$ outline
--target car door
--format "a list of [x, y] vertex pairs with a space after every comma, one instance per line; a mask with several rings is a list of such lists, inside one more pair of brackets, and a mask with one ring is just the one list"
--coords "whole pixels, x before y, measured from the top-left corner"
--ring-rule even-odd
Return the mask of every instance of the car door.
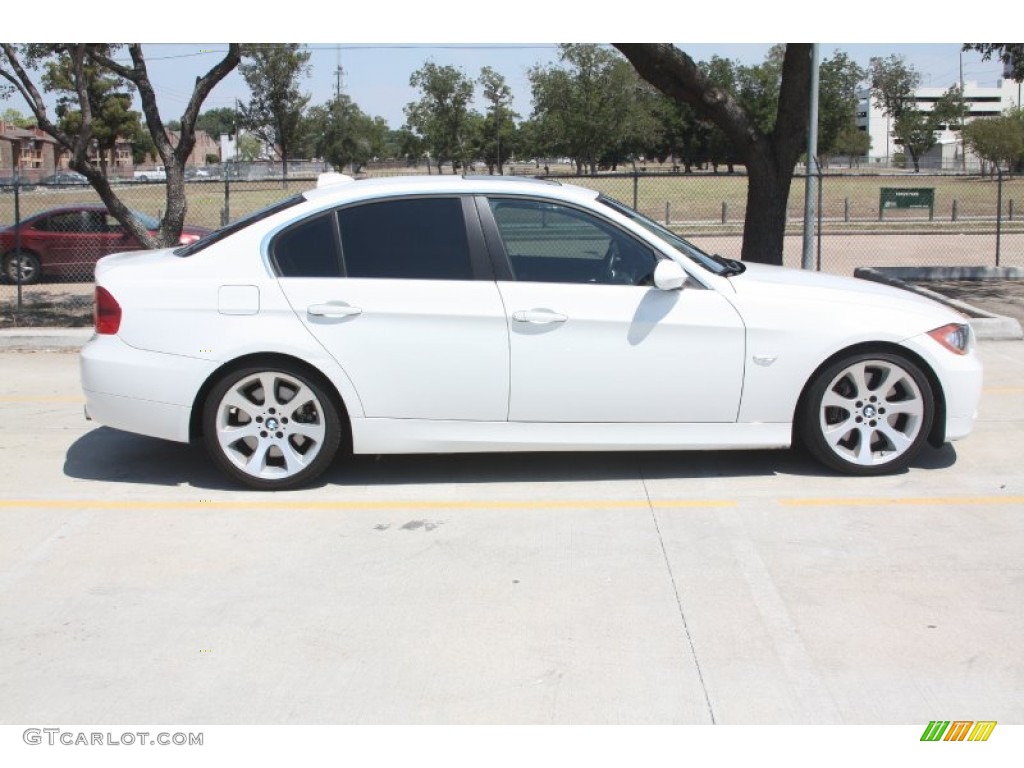
[[[366, 417], [496, 421], [507, 419], [509, 378], [508, 337], [504, 312], [471, 201], [449, 196], [388, 199], [349, 206], [305, 220], [277, 235], [269, 250], [282, 290], [305, 327], [343, 367], [356, 388]], [[472, 215], [474, 227], [467, 230], [466, 210]]]
[[512, 278], [498, 281], [509, 329], [511, 365], [510, 421], [607, 423], [668, 422], [733, 422], [737, 418], [743, 375], [745, 330], [733, 306], [718, 293], [691, 280], [682, 290], [663, 291], [653, 287], [653, 273], [659, 256], [645, 243], [592, 212], [568, 204], [524, 198], [492, 197], [480, 208], [492, 249], [499, 251], [498, 267]]
[[62, 210], [53, 212], [40, 218], [34, 223], [30, 237], [26, 240], [25, 245], [40, 254], [48, 270], [56, 272], [65, 272], [74, 261], [76, 250], [81, 247], [81, 240], [86, 225], [80, 210]]
[[111, 232], [109, 222], [115, 220], [104, 210], [76, 209], [56, 212], [38, 221], [35, 226], [41, 252], [45, 254], [48, 269], [81, 278], [91, 277], [95, 262], [101, 257], [125, 248], [119, 247], [125, 241], [118, 232]]

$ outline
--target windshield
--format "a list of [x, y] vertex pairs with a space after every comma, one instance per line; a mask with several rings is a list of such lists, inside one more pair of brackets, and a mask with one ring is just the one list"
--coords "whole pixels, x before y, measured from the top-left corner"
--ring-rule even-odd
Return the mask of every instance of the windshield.
[[302, 195], [297, 195], [277, 202], [240, 218], [233, 222], [220, 228], [192, 243], [174, 250], [174, 254], [181, 257], [187, 257], [251, 225], [280, 211], [301, 203], [304, 199]]
[[157, 230], [159, 227], [159, 222], [155, 217], [136, 210], [132, 210], [131, 213], [137, 220], [141, 222], [146, 229], [151, 230]]
[[696, 246], [655, 221], [640, 214], [629, 207], [612, 198], [601, 195], [597, 200], [638, 224], [665, 242], [677, 251], [714, 274], [722, 274], [729, 270], [726, 266], [716, 260]]

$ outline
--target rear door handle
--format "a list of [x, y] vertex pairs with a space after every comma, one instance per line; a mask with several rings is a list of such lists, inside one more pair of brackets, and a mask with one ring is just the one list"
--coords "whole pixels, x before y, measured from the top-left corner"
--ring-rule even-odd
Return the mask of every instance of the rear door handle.
[[342, 317], [355, 316], [361, 314], [363, 310], [358, 307], [337, 303], [311, 304], [307, 309], [307, 313], [312, 316], [323, 317]]
[[512, 320], [518, 322], [542, 325], [547, 324], [563, 323], [569, 318], [565, 315], [553, 312], [549, 310], [523, 310], [512, 312]]

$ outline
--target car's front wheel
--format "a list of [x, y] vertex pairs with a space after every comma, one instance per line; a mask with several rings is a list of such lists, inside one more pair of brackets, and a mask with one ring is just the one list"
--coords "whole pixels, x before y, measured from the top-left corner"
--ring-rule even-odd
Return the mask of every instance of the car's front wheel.
[[296, 487], [313, 479], [326, 469], [335, 457], [340, 443], [341, 427], [338, 409], [325, 388], [314, 378], [297, 367], [281, 365], [264, 367], [250, 367], [229, 372], [215, 384], [206, 400], [203, 415], [204, 440], [211, 455], [227, 473], [249, 487], [264, 490], [276, 490]]
[[33, 253], [26, 251], [21, 251], [20, 253], [12, 252], [5, 254], [2, 261], [2, 269], [5, 280], [13, 284], [30, 285], [38, 282], [41, 278], [41, 264], [39, 258]]
[[855, 354], [831, 365], [821, 372], [812, 383], [804, 399], [800, 422], [800, 432], [804, 443], [814, 456], [827, 466], [848, 474], [861, 475], [876, 475], [896, 472], [906, 467], [922, 447], [930, 431], [934, 417], [934, 396], [926, 376], [914, 363], [900, 355], [884, 352]]

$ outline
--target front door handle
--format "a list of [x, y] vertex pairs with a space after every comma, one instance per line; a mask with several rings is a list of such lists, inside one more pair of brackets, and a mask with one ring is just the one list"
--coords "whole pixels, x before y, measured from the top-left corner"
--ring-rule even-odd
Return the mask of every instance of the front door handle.
[[355, 316], [361, 314], [363, 310], [361, 308], [352, 306], [345, 304], [326, 303], [310, 305], [307, 309], [307, 313], [312, 316], [321, 317], [342, 317]]
[[562, 323], [569, 318], [565, 315], [553, 312], [549, 310], [522, 310], [513, 312], [512, 317], [513, 321], [540, 325]]

